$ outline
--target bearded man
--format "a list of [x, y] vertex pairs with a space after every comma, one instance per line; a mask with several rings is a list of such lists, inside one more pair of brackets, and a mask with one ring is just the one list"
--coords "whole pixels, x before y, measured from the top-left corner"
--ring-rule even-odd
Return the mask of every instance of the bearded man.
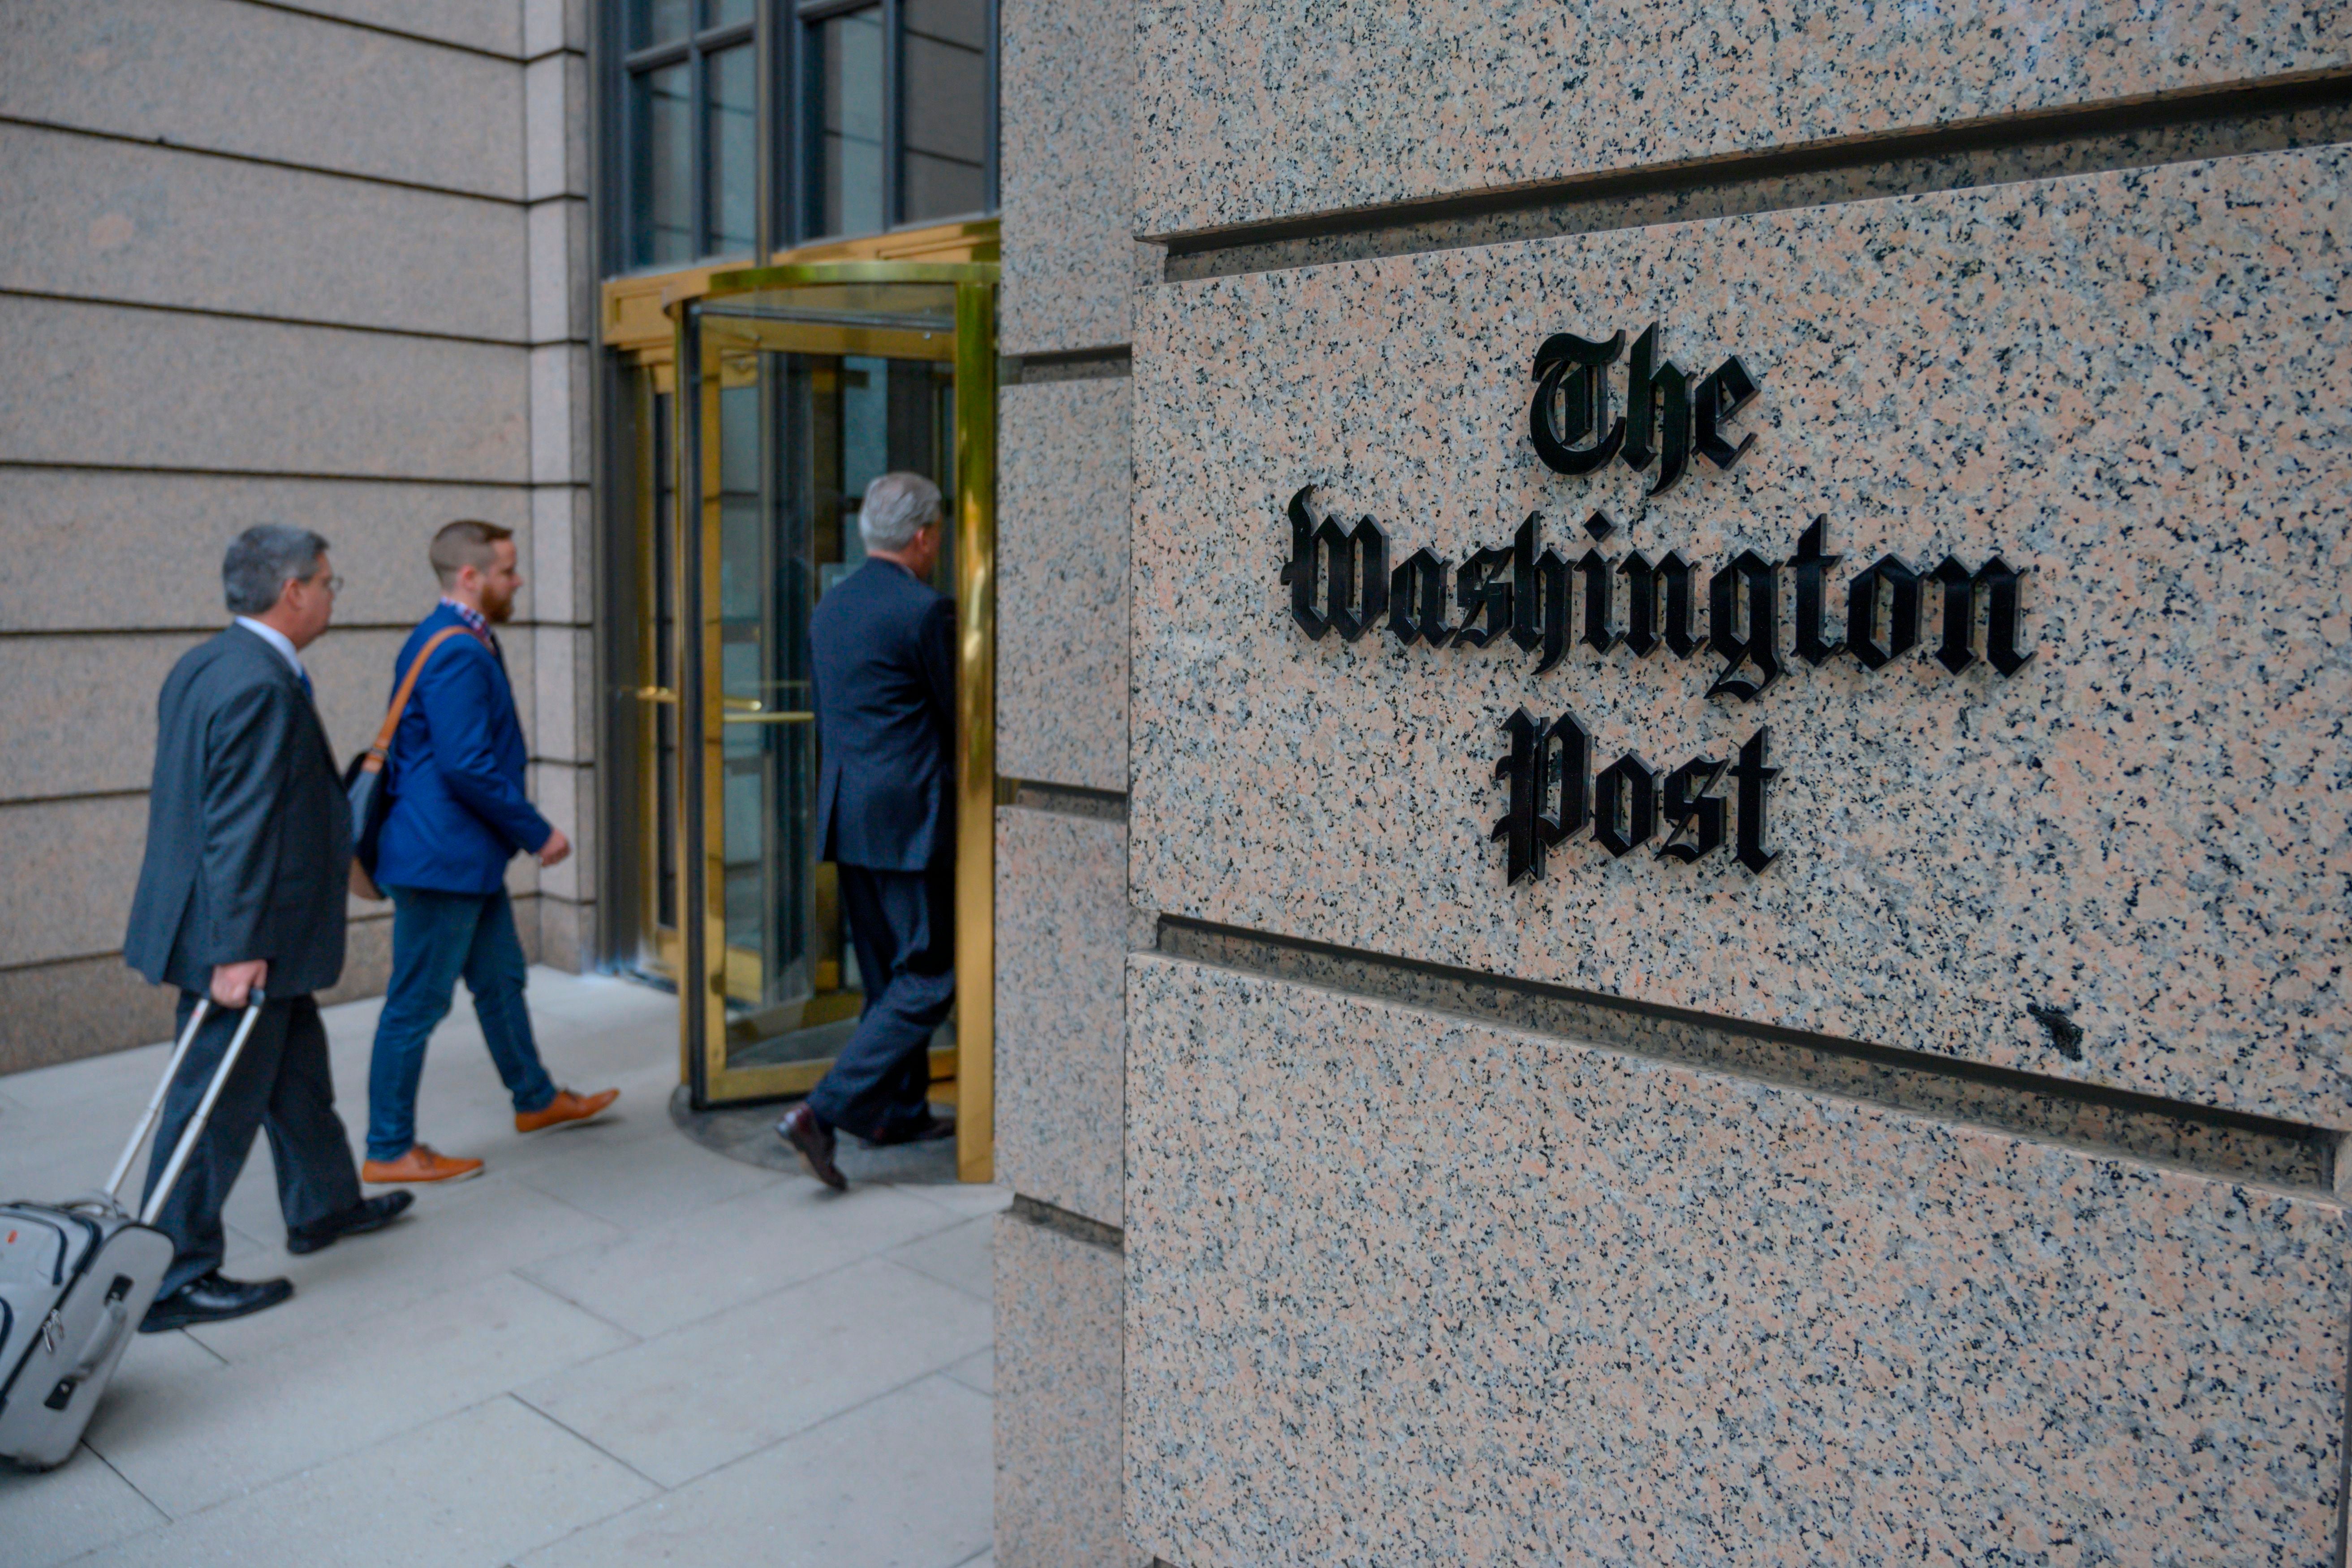
[[374, 879], [394, 901], [392, 978], [373, 1045], [365, 1182], [412, 1184], [459, 1179], [479, 1173], [482, 1160], [444, 1156], [415, 1138], [415, 1107], [429, 1037], [450, 1008], [455, 983], [463, 974], [492, 1058], [511, 1097], [519, 1134], [593, 1118], [614, 1101], [617, 1089], [583, 1096], [556, 1086], [540, 1059], [524, 999], [526, 964], [505, 883], [507, 863], [520, 851], [551, 868], [571, 853], [569, 840], [533, 807], [525, 793], [527, 751], [495, 626], [508, 622], [521, 579], [510, 529], [463, 519], [438, 531], [427, 554], [443, 591], [438, 604], [408, 637], [395, 663], [394, 689], [424, 659], [389, 749], [384, 784], [389, 803], [378, 842]]

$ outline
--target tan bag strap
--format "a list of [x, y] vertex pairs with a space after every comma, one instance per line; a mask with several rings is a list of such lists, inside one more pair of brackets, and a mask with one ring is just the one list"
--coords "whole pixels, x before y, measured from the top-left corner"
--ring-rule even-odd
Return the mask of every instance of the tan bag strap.
[[366, 752], [362, 769], [368, 773], [381, 772], [404, 710], [426, 661], [438, 647], [456, 636], [467, 635], [467, 628], [461, 626], [446, 627], [437, 633], [425, 644], [398, 685], [386, 715], [373, 744]]

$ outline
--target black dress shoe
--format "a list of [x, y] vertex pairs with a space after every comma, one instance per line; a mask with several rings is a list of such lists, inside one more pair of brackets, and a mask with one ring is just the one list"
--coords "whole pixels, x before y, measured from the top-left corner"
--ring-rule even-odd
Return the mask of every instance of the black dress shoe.
[[184, 1328], [194, 1324], [227, 1321], [257, 1312], [285, 1301], [293, 1294], [293, 1283], [284, 1279], [250, 1282], [227, 1279], [215, 1269], [154, 1300], [140, 1325], [141, 1333], [153, 1333]]
[[881, 1147], [941, 1141], [954, 1138], [957, 1125], [952, 1116], [941, 1116], [926, 1110], [919, 1118], [908, 1118], [880, 1129], [866, 1140], [869, 1146]]
[[288, 1252], [301, 1256], [322, 1249], [343, 1237], [362, 1234], [385, 1227], [409, 1208], [415, 1200], [411, 1192], [401, 1190], [362, 1201], [325, 1219], [305, 1226], [289, 1228], [286, 1245]]
[[826, 1185], [837, 1191], [846, 1190], [847, 1182], [835, 1162], [835, 1137], [833, 1131], [805, 1102], [794, 1106], [776, 1125], [776, 1131], [800, 1152], [814, 1175]]

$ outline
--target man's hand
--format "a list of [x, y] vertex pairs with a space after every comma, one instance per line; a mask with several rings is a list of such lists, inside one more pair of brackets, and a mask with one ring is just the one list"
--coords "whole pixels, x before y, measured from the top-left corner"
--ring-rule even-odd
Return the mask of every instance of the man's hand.
[[555, 866], [567, 858], [572, 849], [570, 841], [560, 829], [554, 829], [538, 854], [539, 864], [543, 868]]
[[265, 960], [254, 960], [236, 963], [215, 965], [213, 969], [210, 984], [211, 997], [217, 1005], [232, 1008], [245, 1007], [252, 989], [266, 986], [269, 963]]

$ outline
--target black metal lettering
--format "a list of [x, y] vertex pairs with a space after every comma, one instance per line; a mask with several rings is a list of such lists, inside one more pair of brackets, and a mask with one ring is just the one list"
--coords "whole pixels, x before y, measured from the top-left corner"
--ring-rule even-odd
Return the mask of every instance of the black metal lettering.
[[[1487, 548], [1475, 551], [1459, 569], [1456, 578], [1456, 601], [1465, 616], [1453, 639], [1456, 646], [1481, 647], [1512, 630], [1514, 594], [1512, 577], [1505, 569], [1512, 563], [1512, 551], [1507, 548]], [[1482, 628], [1474, 625], [1483, 613], [1486, 621]]]
[[[1849, 585], [1846, 649], [1867, 668], [1875, 671], [1917, 645], [1921, 595], [1920, 576], [1897, 556], [1888, 552], [1853, 577]], [[1882, 589], [1886, 602], [1882, 613]]]
[[1695, 581], [1696, 568], [1675, 552], [1670, 552], [1656, 564], [1655, 573], [1664, 591], [1664, 616], [1660, 635], [1671, 654], [1686, 659], [1706, 645], [1706, 638], [1695, 632], [1696, 604]]
[[1725, 802], [1712, 793], [1725, 771], [1727, 763], [1709, 757], [1695, 758], [1669, 774], [1663, 788], [1662, 813], [1669, 829], [1657, 855], [1689, 864], [1723, 845], [1725, 836]]
[[1538, 383], [1530, 408], [1529, 433], [1539, 460], [1556, 472], [1575, 476], [1593, 472], [1617, 456], [1625, 439], [1625, 420], [1620, 416], [1598, 439], [1591, 439], [1608, 418], [1608, 381], [1603, 368], [1615, 362], [1622, 349], [1624, 335], [1621, 331], [1604, 342], [1558, 332], [1547, 338], [1537, 351], [1532, 370]]
[[1696, 396], [1696, 449], [1720, 469], [1728, 471], [1755, 443], [1757, 437], [1749, 433], [1735, 447], [1721, 437], [1721, 426], [1755, 397], [1759, 387], [1736, 355], [1727, 359], [1699, 384]]
[[1521, 707], [1500, 726], [1510, 738], [1510, 747], [1494, 773], [1507, 784], [1505, 815], [1493, 825], [1488, 837], [1506, 844], [1507, 885], [1543, 877], [1547, 851], [1584, 829], [1588, 816], [1589, 738], [1571, 715], [1564, 714], [1547, 728]]
[[1596, 549], [1588, 551], [1576, 563], [1583, 603], [1583, 629], [1581, 641], [1602, 655], [1615, 646], [1618, 637], [1612, 625], [1612, 572], [1609, 560]]
[[1657, 647], [1659, 616], [1658, 594], [1660, 580], [1646, 557], [1639, 552], [1633, 552], [1619, 564], [1618, 573], [1626, 578], [1627, 609], [1623, 643], [1636, 658], [1645, 658]]
[[[1713, 574], [1709, 584], [1710, 616], [1709, 647], [1723, 661], [1723, 668], [1706, 692], [1709, 697], [1726, 695], [1752, 701], [1777, 679], [1781, 671], [1777, 650], [1778, 608], [1778, 565], [1747, 549]], [[1750, 664], [1758, 674], [1752, 681], [1738, 673]]]
[[1767, 791], [1771, 781], [1778, 777], [1780, 770], [1767, 765], [1769, 748], [1769, 728], [1759, 728], [1741, 748], [1737, 762], [1730, 771], [1738, 785], [1737, 858], [1751, 874], [1759, 874], [1778, 858], [1778, 850], [1767, 851]]
[[1635, 754], [1629, 752], [1598, 776], [1593, 786], [1592, 825], [1595, 842], [1615, 858], [1622, 858], [1649, 839], [1654, 833], [1657, 804], [1656, 773]]
[[1521, 648], [1533, 652], [1540, 646], [1542, 655], [1535, 673], [1541, 674], [1552, 668], [1566, 651], [1569, 610], [1569, 564], [1555, 552], [1547, 547], [1538, 557], [1540, 515], [1530, 514], [1515, 535], [1512, 555], [1514, 590], [1511, 636]]
[[1802, 533], [1796, 553], [1789, 563], [1793, 579], [1795, 628], [1794, 646], [1797, 655], [1817, 668], [1843, 648], [1843, 639], [1824, 638], [1822, 633], [1828, 570], [1841, 563], [1843, 557], [1825, 553], [1826, 514], [1817, 516]]
[[1654, 322], [1634, 343], [1629, 365], [1628, 405], [1622, 455], [1626, 464], [1640, 472], [1656, 461], [1660, 470], [1648, 493], [1658, 496], [1673, 487], [1684, 474], [1689, 453], [1691, 408], [1688, 375], [1661, 355], [1658, 326]]
[[1391, 574], [1390, 593], [1390, 629], [1405, 647], [1419, 639], [1434, 647], [1444, 647], [1458, 629], [1446, 624], [1448, 564], [1427, 548], [1422, 548], [1399, 564]]
[[1304, 504], [1316, 487], [1310, 484], [1300, 488], [1290, 500], [1286, 510], [1291, 528], [1291, 553], [1280, 572], [1280, 581], [1289, 586], [1293, 617], [1310, 638], [1319, 638], [1328, 628], [1328, 622], [1314, 609], [1318, 563], [1314, 524]]
[[[1351, 531], [1344, 531], [1337, 519], [1326, 517], [1314, 534], [1327, 563], [1325, 620], [1348, 641], [1355, 641], [1387, 612], [1390, 584], [1385, 535], [1374, 520], [1366, 517]], [[1360, 616], [1356, 608], [1359, 583], [1363, 595]]]
[[1974, 626], [1979, 592], [1982, 593], [1987, 605], [1985, 655], [2003, 677], [2013, 674], [2032, 654], [2018, 648], [2020, 610], [2019, 574], [1997, 555], [1973, 574], [1955, 557], [1948, 555], [1929, 574], [1943, 590], [1941, 642], [1934, 656], [1950, 673], [1958, 674], [1974, 662]]

